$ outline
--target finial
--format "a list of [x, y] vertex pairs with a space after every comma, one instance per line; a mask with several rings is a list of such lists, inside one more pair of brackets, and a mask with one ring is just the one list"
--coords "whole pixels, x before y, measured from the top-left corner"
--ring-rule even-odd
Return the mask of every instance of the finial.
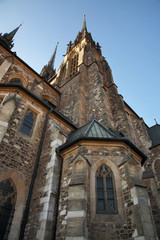
[[158, 124], [156, 118], [154, 118], [155, 123]]
[[95, 119], [95, 114], [96, 110], [94, 109], [92, 109], [93, 115], [93, 119]]
[[84, 13], [83, 18], [83, 22], [82, 29], [82, 33], [85, 29], [87, 32], [86, 22], [86, 18], [85, 20], [86, 15]]

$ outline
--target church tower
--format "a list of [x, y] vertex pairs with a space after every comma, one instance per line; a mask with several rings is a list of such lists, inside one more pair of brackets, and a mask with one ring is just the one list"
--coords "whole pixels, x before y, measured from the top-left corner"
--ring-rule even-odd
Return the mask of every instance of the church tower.
[[51, 83], [58, 88], [61, 92], [63, 97], [61, 99], [60, 106], [59, 110], [68, 117], [75, 123], [79, 126], [81, 126], [93, 119], [93, 109], [95, 109], [95, 115], [98, 120], [103, 123], [108, 127], [112, 127], [112, 115], [111, 117], [108, 101], [108, 93], [106, 93], [107, 84], [109, 85], [113, 84], [112, 75], [111, 70], [104, 58], [101, 54], [101, 47], [93, 41], [91, 34], [87, 30], [85, 16], [84, 14], [83, 24], [81, 30], [72, 44], [71, 40], [68, 45], [66, 54], [55, 79]]
[[0, 239], [25, 240], [110, 240], [116, 239], [137, 240], [158, 240], [160, 236], [160, 161], [159, 157], [160, 143], [160, 127], [158, 123], [150, 129], [143, 121], [123, 99], [117, 91], [117, 87], [113, 80], [111, 69], [102, 54], [99, 43], [95, 43], [87, 29], [85, 16], [84, 16], [82, 28], [73, 43], [69, 42], [64, 59], [56, 75], [54, 64], [57, 46], [47, 65], [42, 70], [40, 75], [12, 51], [13, 43], [13, 38], [18, 29], [0, 36], [0, 197]]
[[[134, 134], [134, 131], [138, 126], [147, 136], [146, 127], [143, 121], [124, 101], [122, 96], [118, 93], [116, 84], [114, 83], [110, 66], [102, 55], [101, 48], [98, 42], [96, 44], [91, 35], [87, 30], [85, 15], [84, 16], [82, 28], [73, 43], [70, 41], [68, 45], [66, 55], [65, 53], [64, 59], [55, 77], [49, 82], [62, 93], [59, 106], [59, 111], [69, 118], [79, 127], [83, 126], [94, 118], [106, 127], [122, 132], [124, 135], [129, 137], [134, 143], [139, 145], [140, 149], [144, 147], [140, 140], [140, 136]], [[148, 140], [148, 136], [145, 140]]]

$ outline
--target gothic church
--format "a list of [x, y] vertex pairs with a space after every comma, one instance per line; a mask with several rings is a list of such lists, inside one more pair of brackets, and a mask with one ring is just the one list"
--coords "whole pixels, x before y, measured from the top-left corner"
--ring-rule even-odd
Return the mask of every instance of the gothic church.
[[0, 240], [6, 240], [114, 240], [124, 239], [131, 240], [155, 240], [160, 238], [160, 125], [157, 124], [150, 128], [145, 123], [125, 101], [119, 93], [113, 79], [110, 66], [102, 55], [99, 43], [95, 43], [87, 29], [84, 16], [82, 28], [73, 42], [69, 42], [64, 59], [57, 73], [54, 68], [54, 63], [57, 47], [48, 63], [39, 74], [12, 51], [14, 37], [19, 27], [9, 33], [0, 34]]

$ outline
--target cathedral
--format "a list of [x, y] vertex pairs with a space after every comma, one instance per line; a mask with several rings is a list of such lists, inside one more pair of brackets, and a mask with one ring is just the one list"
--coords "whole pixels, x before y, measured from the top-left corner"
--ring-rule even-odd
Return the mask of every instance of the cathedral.
[[100, 45], [93, 40], [91, 33], [87, 31], [86, 21], [84, 16], [82, 28], [73, 42], [68, 43], [66, 53], [58, 71], [55, 71], [54, 64], [57, 46], [51, 58], [39, 74], [18, 56], [12, 49], [14, 44], [13, 40], [19, 27], [9, 33], [0, 34], [0, 240], [114, 240], [159, 240], [160, 234], [160, 125], [156, 124], [149, 128], [144, 121], [124, 100], [118, 92], [112, 76], [112, 70], [102, 54]]

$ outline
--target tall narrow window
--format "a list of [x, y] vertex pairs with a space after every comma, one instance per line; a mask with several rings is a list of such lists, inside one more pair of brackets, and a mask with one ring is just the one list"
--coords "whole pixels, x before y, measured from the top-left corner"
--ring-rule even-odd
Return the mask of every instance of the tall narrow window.
[[70, 74], [70, 76], [72, 76], [77, 73], [78, 69], [78, 54], [77, 54], [75, 55], [74, 55], [71, 61]]
[[11, 179], [7, 179], [1, 182], [0, 183], [0, 239], [3, 240], [7, 240], [7, 239], [10, 229], [11, 226], [15, 208], [16, 198], [16, 190], [14, 185]]
[[113, 174], [110, 168], [108, 167], [104, 164], [102, 164], [101, 167], [99, 167], [96, 173], [96, 190], [97, 208], [97, 213], [116, 213], [117, 211], [115, 198], [115, 194], [114, 181]]
[[21, 132], [26, 135], [29, 136], [31, 136], [32, 132], [35, 119], [35, 115], [32, 111], [28, 110], [27, 111], [24, 118], [20, 131]]

